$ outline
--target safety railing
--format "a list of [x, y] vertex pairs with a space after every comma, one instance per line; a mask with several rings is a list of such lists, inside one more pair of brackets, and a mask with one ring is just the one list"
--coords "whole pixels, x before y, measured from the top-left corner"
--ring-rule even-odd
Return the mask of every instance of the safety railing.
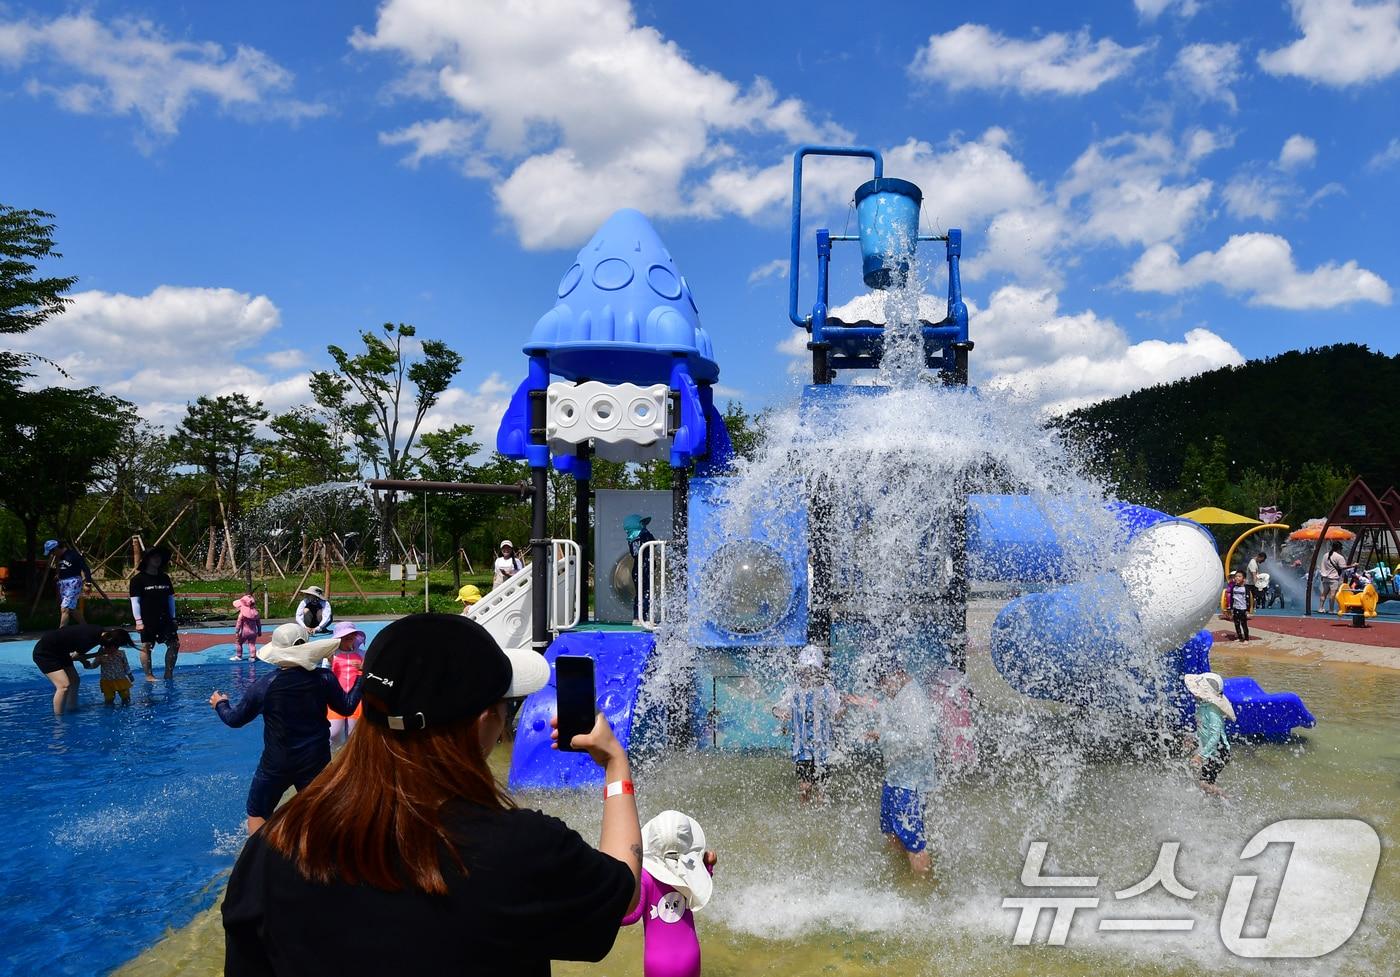
[[549, 607], [549, 629], [556, 632], [572, 629], [578, 625], [582, 617], [581, 578], [582, 559], [580, 546], [575, 541], [568, 539], [552, 539], [550, 549], [553, 585]]
[[666, 603], [667, 557], [667, 546], [665, 540], [651, 540], [642, 544], [637, 553], [637, 568], [638, 590], [633, 616], [645, 629], [654, 630], [664, 621], [664, 608]]

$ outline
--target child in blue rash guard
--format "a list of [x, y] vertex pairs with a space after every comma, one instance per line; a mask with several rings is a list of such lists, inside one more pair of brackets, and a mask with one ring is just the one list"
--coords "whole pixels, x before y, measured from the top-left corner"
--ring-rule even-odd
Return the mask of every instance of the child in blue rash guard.
[[925, 818], [925, 796], [939, 787], [936, 761], [937, 731], [928, 695], [893, 655], [882, 655], [876, 662], [874, 671], [879, 693], [876, 703], [876, 728], [867, 734], [868, 738], [878, 741], [885, 764], [885, 773], [881, 796], [880, 828], [892, 845], [904, 850], [912, 871], [927, 876], [932, 870], [932, 856], [929, 850]]
[[259, 659], [278, 668], [255, 681], [237, 705], [231, 705], [227, 696], [217, 690], [210, 695], [210, 704], [225, 724], [238, 729], [262, 714], [264, 722], [264, 749], [250, 787], [246, 807], [248, 832], [255, 833], [272, 813], [283, 794], [290, 786], [302, 791], [331, 760], [327, 708], [344, 715], [353, 713], [360, 700], [362, 679], [357, 680], [347, 693], [329, 669], [317, 667], [322, 660], [335, 652], [339, 638], [312, 640], [309, 630], [294, 621], [276, 628], [270, 642], [257, 650]]
[[1226, 721], [1234, 721], [1236, 717], [1232, 705], [1223, 694], [1223, 679], [1218, 673], [1208, 672], [1198, 674], [1184, 675], [1183, 680], [1186, 687], [1196, 700], [1197, 747], [1190, 761], [1198, 767], [1198, 784], [1206, 792], [1215, 796], [1223, 796], [1223, 792], [1215, 785], [1218, 775], [1231, 760], [1231, 750], [1225, 729]]

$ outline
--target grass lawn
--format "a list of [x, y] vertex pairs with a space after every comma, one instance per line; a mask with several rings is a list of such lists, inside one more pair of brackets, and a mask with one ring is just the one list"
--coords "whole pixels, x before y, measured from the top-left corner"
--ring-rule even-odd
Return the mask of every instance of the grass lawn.
[[[354, 578], [366, 595], [389, 595], [360, 598], [349, 575], [343, 569], [331, 574], [330, 598], [337, 618], [351, 620], [424, 611], [424, 579], [391, 582], [387, 573], [376, 570], [355, 570]], [[204, 622], [231, 620], [235, 616], [230, 602], [247, 591], [243, 578], [193, 579], [184, 574], [173, 574], [176, 584], [177, 612], [181, 625], [198, 626]], [[84, 599], [83, 612], [88, 623], [132, 626], [133, 621], [124, 581], [101, 581], [111, 601], [106, 601], [94, 592]], [[294, 595], [299, 576], [254, 580], [254, 592], [261, 610], [266, 586], [268, 619], [289, 618], [300, 598]], [[50, 591], [31, 614], [29, 600], [0, 602], [0, 612], [16, 612], [22, 633], [57, 628], [59, 617], [56, 599]], [[461, 609], [450, 569], [433, 572], [428, 579], [429, 610], [456, 613]], [[474, 583], [485, 593], [490, 587], [491, 573], [462, 574], [462, 584]], [[306, 586], [326, 586], [323, 573], [307, 577]]]

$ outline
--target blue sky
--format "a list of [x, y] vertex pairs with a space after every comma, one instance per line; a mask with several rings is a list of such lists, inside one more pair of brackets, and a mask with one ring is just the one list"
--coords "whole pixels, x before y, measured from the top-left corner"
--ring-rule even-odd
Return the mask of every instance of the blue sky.
[[[15, 344], [62, 362], [76, 382], [103, 384], [168, 424], [195, 395], [243, 389], [280, 410], [306, 399], [306, 370], [326, 364], [325, 345], [387, 320], [411, 322], [464, 353], [464, 370], [437, 421], [470, 420], [488, 434], [525, 365], [519, 349], [577, 248], [614, 208], [634, 205], [650, 215], [692, 286], [721, 363], [723, 391], [756, 406], [787, 396], [801, 367], [785, 306], [791, 149], [805, 141], [862, 142], [885, 150], [888, 172], [923, 186], [927, 226], [964, 228], [976, 383], [1013, 391], [1040, 410], [1065, 407], [1281, 350], [1350, 340], [1400, 352], [1393, 291], [1400, 283], [1393, 219], [1400, 206], [1400, 0], [1107, 0], [1084, 3], [883, 4], [875, 16], [833, 3], [415, 0], [341, 4], [102, 2], [70, 7], [0, 2], [0, 116], [13, 142], [0, 156], [0, 202], [55, 212], [64, 259], [54, 272], [81, 276], [70, 312]], [[860, 166], [815, 163], [807, 182], [814, 217], [843, 228]], [[859, 295], [848, 254], [839, 297]]]

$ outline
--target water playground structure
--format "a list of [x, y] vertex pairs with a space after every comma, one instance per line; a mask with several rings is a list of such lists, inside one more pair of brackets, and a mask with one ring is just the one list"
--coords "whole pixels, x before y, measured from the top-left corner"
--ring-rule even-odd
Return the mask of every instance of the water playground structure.
[[[741, 464], [713, 398], [720, 367], [689, 284], [645, 217], [633, 209], [616, 212], [579, 252], [523, 347], [529, 366], [500, 423], [497, 450], [530, 465], [530, 487], [374, 482], [381, 489], [528, 492], [533, 498], [531, 569], [485, 597], [470, 613], [504, 645], [595, 659], [599, 704], [624, 743], [643, 737], [719, 750], [777, 747], [784, 741], [768, 709], [803, 645], [822, 646], [837, 682], [856, 682], [872, 645], [894, 651], [913, 675], [928, 678], [967, 667], [967, 608], [972, 582], [1016, 589], [991, 626], [990, 656], [1003, 681], [1023, 696], [1122, 713], [1149, 727], [1184, 729], [1194, 708], [1179, 676], [1209, 670], [1210, 621], [1222, 588], [1221, 564], [1211, 536], [1197, 523], [1101, 496], [1087, 502], [1036, 490], [993, 492], [976, 445], [921, 437], [914, 460], [891, 459], [881, 425], [911, 405], [937, 413], [984, 409], [967, 375], [974, 344], [960, 283], [961, 231], [920, 234], [921, 190], [913, 183], [884, 176], [882, 154], [870, 148], [805, 146], [793, 158], [789, 319], [806, 333], [812, 374], [786, 424], [790, 439], [765, 464]], [[854, 191], [857, 234], [815, 230], [814, 298], [802, 312], [803, 164], [810, 157], [858, 157], [872, 163], [872, 178]], [[548, 748], [554, 690], [547, 686], [522, 705], [509, 775], [512, 788], [560, 788], [596, 783], [600, 773], [585, 757]], [[1315, 721], [1297, 695], [1265, 692], [1251, 679], [1230, 679], [1224, 687], [1239, 717], [1231, 732], [1278, 740]], [[862, 281], [887, 306], [884, 321], [843, 319], [834, 314], [829, 291], [838, 243], [859, 245]], [[670, 464], [670, 493], [592, 492], [592, 459]], [[918, 316], [917, 244], [943, 245], [948, 305], [940, 322]], [[550, 539], [544, 520], [549, 466], [576, 481], [574, 538]], [[862, 485], [826, 460], [845, 449], [896, 467], [894, 477]], [[632, 560], [622, 527], [627, 518], [647, 520], [653, 535]]]

